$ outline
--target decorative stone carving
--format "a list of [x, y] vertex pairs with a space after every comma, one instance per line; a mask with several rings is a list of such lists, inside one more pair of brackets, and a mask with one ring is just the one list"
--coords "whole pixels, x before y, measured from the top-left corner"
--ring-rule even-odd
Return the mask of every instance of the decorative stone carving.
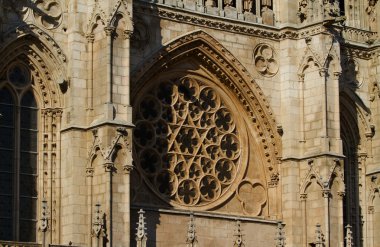
[[315, 236], [315, 246], [318, 247], [324, 247], [325, 241], [325, 237], [323, 233], [322, 234], [321, 226], [318, 222], [316, 225]]
[[376, 32], [377, 30], [377, 15], [376, 8], [377, 0], [369, 0], [368, 3], [368, 7], [366, 8], [366, 12], [368, 15], [369, 26], [369, 30], [372, 31]]
[[284, 226], [282, 222], [278, 222], [277, 226], [276, 239], [275, 237], [276, 243], [276, 247], [284, 247], [285, 245], [285, 241], [286, 239], [284, 230]]
[[226, 105], [225, 102], [215, 90], [202, 82], [193, 78], [185, 78], [159, 83], [137, 101], [136, 127], [134, 131], [134, 144], [137, 166], [151, 189], [164, 200], [174, 205], [183, 206], [198, 206], [215, 205], [220, 197], [225, 196], [232, 193], [236, 183], [237, 174], [245, 169], [242, 164], [242, 152], [245, 148], [241, 143], [241, 138], [235, 118]]
[[56, 28], [61, 24], [62, 18], [62, 9], [61, 5], [58, 1], [54, 0], [37, 0], [35, 3], [36, 7], [33, 11], [34, 16], [37, 21], [46, 28], [48, 29], [52, 29]]
[[254, 58], [256, 69], [260, 74], [266, 77], [273, 77], [278, 71], [279, 67], [277, 61], [277, 56], [273, 48], [266, 44], [260, 44], [255, 48], [254, 53]]
[[196, 230], [194, 216], [191, 212], [190, 216], [190, 220], [188, 224], [187, 236], [186, 241], [186, 246], [189, 247], [197, 247], [198, 245], [198, 241], [196, 235]]
[[[250, 122], [258, 131], [260, 142], [260, 147], [264, 152], [266, 158], [265, 163], [268, 171], [267, 182], [270, 182], [270, 174], [278, 172], [278, 162], [273, 162], [277, 160], [281, 146], [276, 128], [276, 122], [267, 100], [259, 86], [245, 67], [221, 44], [206, 33], [202, 31], [195, 31], [177, 39], [161, 49], [149, 60], [141, 66], [133, 74], [133, 86], [139, 88], [133, 92], [140, 92], [141, 88], [150, 78], [154, 78], [157, 74], [165, 71], [169, 68], [176, 65], [178, 61], [192, 57], [200, 62], [209, 72], [213, 73], [228, 90], [235, 93], [238, 98], [239, 103], [246, 109]], [[228, 67], [224, 66], [228, 64]], [[171, 58], [176, 57], [176, 59]]]
[[252, 12], [253, 8], [254, 1], [252, 0], [244, 0], [243, 3], [243, 8], [244, 12]]
[[351, 228], [353, 228], [349, 225], [348, 225], [344, 228], [346, 228], [346, 234], [345, 238], [346, 242], [346, 247], [352, 247], [353, 245], [353, 237]]
[[241, 222], [242, 221], [238, 220], [236, 222], [236, 227], [234, 235], [235, 239], [233, 247], [243, 247], [245, 246], [243, 238], [244, 235], [241, 228]]
[[270, 25], [274, 26], [274, 13], [272, 9], [272, 4], [271, 0], [263, 0], [261, 1], [262, 11], [261, 9], [262, 20], [263, 24]]
[[240, 184], [237, 190], [237, 197], [238, 199], [241, 203], [242, 208], [245, 214], [256, 216], [260, 215], [263, 205], [266, 203], [267, 199], [265, 195], [265, 189], [263, 185], [261, 183], [247, 180], [243, 180]]
[[147, 235], [146, 231], [147, 231], [145, 219], [144, 213], [145, 215], [145, 213], [141, 208], [138, 213], [139, 215], [139, 220], [137, 224], [136, 242], [137, 247], [146, 247], [147, 239]]
[[324, 17], [335, 17], [340, 16], [340, 12], [339, 3], [337, 0], [323, 0], [324, 13]]
[[301, 23], [305, 21], [308, 17], [308, 1], [306, 0], [301, 0], [299, 3], [299, 8], [297, 14], [300, 19], [300, 21]]
[[94, 220], [93, 218], [92, 229], [92, 233], [95, 238], [105, 237], [105, 228], [104, 215], [100, 209], [100, 205], [101, 206], [99, 203], [95, 205]]
[[49, 212], [47, 202], [44, 198], [42, 201], [41, 217], [40, 221], [40, 225], [39, 230], [43, 232], [46, 232], [48, 230], [48, 226]]

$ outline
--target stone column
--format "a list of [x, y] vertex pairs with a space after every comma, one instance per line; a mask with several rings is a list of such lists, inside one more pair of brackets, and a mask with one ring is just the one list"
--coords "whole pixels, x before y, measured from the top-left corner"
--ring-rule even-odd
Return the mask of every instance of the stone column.
[[302, 225], [303, 230], [302, 239], [302, 245], [303, 247], [307, 246], [307, 211], [306, 206], [307, 194], [304, 193], [300, 195], [301, 202], [302, 206]]
[[340, 191], [338, 193], [339, 207], [340, 211], [339, 218], [339, 239], [338, 241], [342, 247], [343, 247], [344, 243], [344, 223], [343, 206], [345, 193]]
[[130, 234], [131, 228], [130, 230], [131, 225], [130, 212], [131, 212], [130, 207], [131, 203], [130, 196], [130, 187], [131, 189], [130, 183], [130, 179], [131, 173], [133, 169], [133, 165], [131, 164], [127, 164], [123, 167], [124, 173], [124, 185], [125, 189], [124, 194], [124, 201], [126, 209], [127, 207], [127, 212], [124, 212], [124, 222], [126, 222], [125, 235], [127, 239], [126, 240], [125, 246], [128, 247], [130, 246], [131, 239]]
[[113, 115], [113, 100], [112, 96], [113, 92], [112, 90], [113, 82], [112, 78], [113, 71], [112, 73], [113, 55], [113, 37], [115, 29], [114, 27], [106, 27], [104, 28], [106, 35], [107, 43], [106, 62], [107, 60], [106, 67], [106, 94], [105, 109], [104, 114], [105, 112], [105, 119], [108, 120], [113, 120], [114, 116]]
[[87, 34], [86, 36], [88, 48], [88, 70], [87, 89], [87, 111], [88, 117], [92, 117], [90, 116], [89, 116], [91, 111], [93, 110], [93, 48], [94, 38], [94, 34]]
[[323, 190], [324, 204], [325, 226], [325, 247], [329, 247], [330, 245], [330, 216], [329, 203], [330, 193], [330, 189], [326, 188], [324, 189]]

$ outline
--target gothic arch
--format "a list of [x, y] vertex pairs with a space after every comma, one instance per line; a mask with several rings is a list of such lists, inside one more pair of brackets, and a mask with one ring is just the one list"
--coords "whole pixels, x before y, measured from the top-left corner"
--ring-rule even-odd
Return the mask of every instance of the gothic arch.
[[160, 72], [164, 72], [170, 66], [187, 57], [191, 57], [217, 76], [220, 81], [228, 88], [230, 92], [234, 93], [240, 102], [258, 133], [258, 137], [261, 142], [261, 146], [265, 153], [268, 169], [268, 178], [270, 181], [270, 175], [278, 173], [277, 164], [281, 154], [281, 145], [280, 136], [277, 132], [277, 128], [273, 113], [268, 102], [259, 86], [254, 79], [244, 67], [226, 48], [210, 35], [201, 30], [197, 30], [190, 33], [183, 35], [176, 39], [165, 44], [163, 48], [150, 58], [143, 64], [139, 66], [140, 70], [136, 71], [132, 74], [132, 97], [148, 81]]
[[[258, 151], [255, 153], [263, 166], [263, 171], [264, 177], [260, 184], [245, 183], [247, 188], [249, 184], [254, 189], [261, 190], [270, 186], [276, 187], [279, 176], [277, 164], [280, 154], [280, 137], [276, 130], [276, 124], [269, 105], [258, 85], [247, 71], [232, 54], [211, 36], [202, 31], [195, 31], [166, 44], [160, 51], [143, 65], [141, 71], [135, 71], [132, 82], [132, 97], [134, 104], [136, 100], [141, 98], [140, 93], [146, 89], [149, 85], [155, 81], [169, 81], [187, 73], [185, 77], [206, 82], [217, 94], [225, 95], [234, 101], [239, 107], [234, 109], [233, 115], [239, 112], [244, 112], [244, 114], [239, 114], [242, 118], [245, 126], [250, 129], [249, 133], [252, 133], [252, 139], [248, 140], [248, 146], [255, 146]], [[265, 199], [260, 206], [261, 207], [265, 204], [274, 203]], [[232, 188], [238, 195], [240, 186]], [[201, 206], [200, 210], [208, 208]], [[260, 213], [261, 210], [253, 210]], [[238, 125], [238, 119], [235, 124]], [[243, 131], [239, 132], [244, 135]]]
[[5, 46], [0, 47], [0, 53], [3, 54], [4, 59], [1, 60], [0, 65], [0, 75], [2, 75], [6, 72], [6, 68], [11, 64], [16, 62], [20, 62], [26, 65], [30, 69], [33, 80], [35, 93], [39, 96], [39, 104], [41, 109], [46, 108], [63, 108], [63, 94], [67, 89], [68, 81], [65, 69], [66, 68], [65, 57], [62, 53], [62, 50], [56, 46], [54, 42], [47, 43], [40, 37], [44, 34], [38, 35], [32, 31], [35, 27], [30, 28], [26, 28], [25, 31], [12, 41], [7, 42]]
[[[14, 64], [24, 67], [31, 82], [30, 86], [34, 96], [37, 105], [36, 126], [36, 167], [37, 165], [36, 175], [39, 179], [35, 186], [37, 193], [38, 200], [37, 205], [41, 203], [42, 198], [46, 199], [48, 204], [51, 209], [51, 230], [49, 234], [53, 242], [58, 242], [60, 231], [60, 220], [59, 216], [60, 212], [60, 181], [59, 179], [61, 170], [60, 155], [60, 133], [62, 116], [63, 100], [63, 95], [66, 90], [68, 85], [68, 81], [66, 73], [66, 58], [61, 49], [53, 39], [46, 33], [34, 25], [30, 24], [19, 27], [16, 31], [8, 32], [5, 36], [5, 41], [0, 48], [0, 52], [4, 58], [0, 61], [0, 75], [1, 79], [9, 79], [7, 74]], [[16, 82], [7, 80], [2, 82], [8, 84]], [[22, 140], [17, 137], [17, 140]]]
[[[344, 172], [345, 192], [343, 212], [344, 212], [344, 224], [352, 224], [354, 236], [361, 236], [362, 232], [361, 217], [362, 213], [362, 209], [360, 205], [360, 195], [366, 194], [359, 179], [363, 176], [360, 166], [360, 156], [362, 155], [367, 156], [371, 151], [371, 147], [368, 145], [374, 133], [373, 127], [371, 124], [371, 115], [370, 111], [355, 93], [355, 92], [348, 88], [345, 88], [340, 91], [340, 115], [341, 137], [343, 145], [343, 154], [345, 155], [344, 166]], [[359, 245], [359, 241], [360, 237], [358, 237], [355, 244]]]

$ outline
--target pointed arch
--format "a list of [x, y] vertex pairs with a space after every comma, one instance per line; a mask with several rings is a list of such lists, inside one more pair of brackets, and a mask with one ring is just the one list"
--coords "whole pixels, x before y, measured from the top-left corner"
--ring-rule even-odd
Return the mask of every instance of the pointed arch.
[[[0, 47], [0, 52], [4, 58], [0, 62], [0, 76], [4, 77], [7, 69], [11, 64], [17, 62], [25, 64], [30, 69], [33, 80], [33, 87], [36, 94], [40, 96], [39, 104], [41, 108], [61, 108], [63, 103], [62, 94], [66, 92], [68, 85], [68, 81], [66, 70], [66, 57], [63, 53], [61, 48], [48, 36], [43, 33], [43, 31], [33, 26], [26, 27], [25, 26], [22, 33], [13, 39], [9, 39], [3, 47]], [[49, 42], [45, 42], [47, 36], [50, 40]]]
[[[135, 108], [135, 117], [134, 154], [137, 169], [136, 173], [144, 179], [146, 187], [168, 205], [180, 208], [194, 208], [198, 210], [217, 210], [228, 203], [239, 203], [243, 210], [249, 199], [243, 196], [234, 201], [237, 195], [247, 195], [241, 192], [253, 190], [265, 194], [265, 203], [259, 205], [253, 211], [247, 210], [254, 214], [269, 215], [278, 214], [269, 205], [278, 208], [277, 201], [267, 195], [269, 190], [276, 196], [280, 196], [278, 183], [279, 175], [278, 163], [281, 155], [281, 143], [274, 117], [268, 102], [260, 88], [253, 78], [240, 62], [227, 49], [211, 36], [203, 31], [199, 30], [181, 36], [166, 44], [135, 71], [132, 74], [132, 104]], [[213, 150], [206, 147], [220, 144], [224, 133], [207, 134], [216, 126], [214, 121], [205, 122], [204, 129], [200, 129], [196, 117], [191, 110], [184, 113], [183, 121], [170, 120], [169, 114], [158, 109], [168, 108], [173, 115], [182, 114], [180, 109], [175, 109], [176, 103], [188, 105], [190, 109], [198, 109], [201, 115], [214, 119], [214, 113], [224, 109], [228, 120], [226, 130], [231, 132], [236, 137], [239, 154], [233, 159], [226, 159], [232, 167], [229, 171], [237, 171], [230, 178], [228, 184], [221, 186], [219, 192], [213, 197], [208, 199], [198, 194], [194, 194], [194, 200], [182, 201], [181, 196], [177, 193], [185, 183], [196, 186], [198, 177], [189, 178], [184, 182], [180, 178], [181, 174], [172, 172], [173, 169], [188, 169], [190, 175], [190, 169], [200, 170], [205, 167], [198, 179], [213, 178], [206, 166], [215, 167], [216, 161], [221, 160], [221, 156], [216, 155], [211, 159]], [[157, 121], [151, 121], [142, 115], [150, 101], [157, 102]], [[262, 190], [249, 183], [242, 187], [237, 185], [253, 174], [261, 179]], [[139, 142], [145, 134], [143, 130], [151, 130], [143, 126], [152, 126], [154, 139], [153, 144], [145, 144]], [[206, 91], [211, 103], [216, 101], [217, 111], [212, 107], [201, 108], [201, 94]], [[157, 161], [159, 156], [167, 157], [164, 161], [166, 167], [167, 158], [174, 157], [171, 163], [169, 171], [161, 168]], [[158, 123], [163, 123], [168, 129], [169, 137], [161, 138], [161, 133], [157, 132]], [[160, 92], [168, 91], [167, 95], [173, 95], [173, 105], [168, 104]], [[215, 136], [213, 140], [209, 139], [205, 141], [206, 136]], [[158, 179], [152, 180], [148, 177], [153, 174]], [[191, 136], [195, 136], [194, 141], [187, 141]], [[217, 179], [213, 180], [217, 184], [221, 181]], [[169, 178], [173, 179], [169, 187]], [[197, 143], [189, 145], [185, 143]], [[191, 145], [195, 147], [193, 152]], [[200, 191], [198, 187], [194, 190]]]
[[[355, 92], [348, 88], [345, 88], [340, 90], [340, 95], [339, 99], [340, 103], [340, 129], [343, 146], [343, 153], [345, 157], [344, 162], [344, 172], [345, 192], [343, 212], [344, 218], [344, 225], [351, 224], [353, 233], [357, 236], [361, 236], [362, 232], [361, 217], [360, 195], [364, 193], [361, 189], [362, 185], [360, 180], [362, 169], [359, 168], [360, 159], [360, 155], [367, 155], [372, 151], [367, 149], [367, 143], [374, 134], [374, 130], [371, 124], [371, 115], [370, 111], [355, 93]], [[359, 244], [359, 240], [355, 240], [357, 245]]]
[[280, 136], [277, 132], [276, 122], [268, 101], [257, 83], [244, 66], [221, 44], [214, 38], [202, 30], [197, 30], [181, 36], [172, 41], [167, 43], [154, 55], [143, 64], [138, 66], [139, 70], [132, 73], [132, 97], [148, 81], [158, 74], [167, 71], [167, 69], [185, 58], [190, 58], [204, 66], [209, 71], [216, 75], [219, 80], [230, 90], [230, 92], [235, 94], [258, 133], [257, 137], [260, 139], [262, 148], [266, 159], [268, 180], [272, 178], [278, 178], [277, 162], [281, 155], [281, 145]]

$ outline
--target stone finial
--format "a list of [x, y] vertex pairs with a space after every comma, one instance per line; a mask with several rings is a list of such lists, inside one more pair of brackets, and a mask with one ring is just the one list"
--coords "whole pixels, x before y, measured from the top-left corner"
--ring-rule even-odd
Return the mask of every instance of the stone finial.
[[188, 224], [187, 237], [186, 241], [187, 247], [197, 247], [198, 241], [197, 241], [195, 225], [195, 221], [193, 213], [191, 213], [190, 216], [190, 220]]
[[146, 247], [147, 237], [147, 232], [146, 234], [147, 227], [146, 229], [145, 215], [144, 217], [145, 212], [141, 208], [138, 213], [139, 215], [139, 220], [137, 224], [136, 243], [137, 247]]
[[275, 241], [276, 239], [276, 247], [283, 247], [285, 246], [285, 242], [286, 238], [285, 235], [284, 226], [282, 222], [278, 222], [277, 227], [277, 231]]
[[346, 229], [346, 234], [345, 238], [346, 242], [346, 247], [352, 247], [354, 245], [353, 242], [353, 236], [351, 228], [352, 228], [349, 224], [345, 227]]
[[315, 246], [316, 247], [324, 247], [325, 245], [325, 238], [323, 232], [322, 234], [321, 226], [318, 222], [316, 225], [315, 235], [316, 233]]
[[241, 228], [241, 221], [237, 220], [236, 223], [236, 227], [234, 235], [235, 237], [234, 243], [234, 247], [244, 247], [245, 245], [243, 239], [243, 234]]
[[105, 235], [105, 229], [104, 218], [100, 209], [101, 206], [98, 202], [95, 206], [94, 216], [92, 226], [92, 233], [94, 237], [98, 238]]
[[42, 202], [41, 218], [40, 221], [40, 228], [39, 226], [40, 231], [45, 232], [47, 231], [48, 227], [48, 216], [49, 214], [48, 207], [46, 199], [43, 199]]

